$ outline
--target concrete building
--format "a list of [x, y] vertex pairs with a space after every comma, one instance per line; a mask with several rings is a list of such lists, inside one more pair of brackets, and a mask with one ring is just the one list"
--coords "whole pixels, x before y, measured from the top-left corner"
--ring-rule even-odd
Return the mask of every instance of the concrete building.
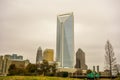
[[0, 74], [2, 74], [3, 70], [3, 56], [0, 56]]
[[17, 68], [24, 68], [29, 64], [29, 60], [25, 60], [13, 58], [11, 56], [13, 55], [6, 55], [3, 57], [4, 56], [0, 56], [0, 75], [4, 75], [8, 74], [8, 70], [10, 65], [13, 64], [15, 64]]
[[64, 72], [73, 73], [77, 71], [77, 69], [73, 68], [59, 68], [58, 67], [57, 72]]
[[66, 14], [62, 14], [57, 16], [57, 38], [56, 53], [56, 60], [58, 63], [59, 67], [66, 68], [73, 68], [74, 58], [74, 18], [73, 13], [68, 13]]
[[37, 51], [36, 62], [36, 64], [38, 64], [43, 60], [42, 51], [41, 47], [39, 47]]
[[76, 63], [75, 68], [79, 68], [85, 70], [87, 69], [87, 66], [85, 62], [85, 53], [79, 48], [77, 52], [76, 53]]
[[54, 50], [52, 49], [45, 49], [45, 50], [43, 54], [43, 59], [47, 60], [49, 63], [50, 61], [53, 62], [54, 60]]

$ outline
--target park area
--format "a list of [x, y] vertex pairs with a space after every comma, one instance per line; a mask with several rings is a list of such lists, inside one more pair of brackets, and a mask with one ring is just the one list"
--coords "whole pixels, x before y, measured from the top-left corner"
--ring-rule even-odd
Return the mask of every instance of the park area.
[[[0, 80], [86, 80], [88, 79], [84, 79], [70, 78], [65, 78], [59, 77], [55, 77], [41, 76], [0, 76]], [[101, 79], [97, 79], [100, 80], [112, 80], [110, 79], [103, 78]], [[115, 78], [117, 79], [112, 79], [115, 80], [120, 80], [120, 78]]]
[[2, 76], [1, 75], [0, 80], [82, 80], [82, 79], [68, 78], [57, 77], [53, 77], [41, 76]]

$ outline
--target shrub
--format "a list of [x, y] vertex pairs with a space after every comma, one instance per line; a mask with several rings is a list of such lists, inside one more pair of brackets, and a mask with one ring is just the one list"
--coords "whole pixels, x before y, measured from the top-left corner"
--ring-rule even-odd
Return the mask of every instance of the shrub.
[[62, 77], [68, 77], [68, 72], [59, 72], [58, 71], [57, 76]]

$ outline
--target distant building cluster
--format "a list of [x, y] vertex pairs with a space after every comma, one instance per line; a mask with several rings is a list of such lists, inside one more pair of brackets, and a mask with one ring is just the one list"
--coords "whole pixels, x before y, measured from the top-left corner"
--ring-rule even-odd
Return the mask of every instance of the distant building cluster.
[[17, 54], [14, 54], [10, 55], [6, 55], [10, 57], [10, 59], [15, 60], [23, 60], [23, 56], [19, 55], [19, 57]]
[[[74, 66], [74, 61], [75, 63], [74, 58], [74, 18], [73, 13], [68, 13], [66, 14], [62, 14], [57, 16], [57, 33], [56, 54], [55, 61], [57, 64], [58, 68], [61, 68], [63, 70], [65, 70], [65, 69], [62, 68], [68, 68], [66, 70], [69, 70], [71, 67], [71, 69], [74, 68], [78, 69], [87, 70], [87, 66], [85, 62], [85, 53], [80, 49], [79, 48], [77, 52], [76, 53], [76, 63]], [[48, 61], [50, 64], [50, 62], [54, 62], [54, 50], [52, 49], [45, 49], [43, 52], [40, 46], [37, 51], [36, 62], [36, 64], [40, 64], [41, 63], [43, 59]]]
[[43, 60], [47, 60], [50, 64], [50, 62], [54, 62], [54, 50], [52, 49], [45, 49], [42, 53], [42, 50], [40, 46], [37, 51], [36, 60], [36, 64], [40, 64]]
[[0, 56], [0, 74], [4, 74], [4, 75], [8, 74], [8, 70], [10, 65], [13, 64], [15, 64], [17, 68], [24, 68], [29, 64], [29, 60], [23, 60], [23, 56], [19, 56], [16, 54], [12, 54], [14, 55], [8, 55]]

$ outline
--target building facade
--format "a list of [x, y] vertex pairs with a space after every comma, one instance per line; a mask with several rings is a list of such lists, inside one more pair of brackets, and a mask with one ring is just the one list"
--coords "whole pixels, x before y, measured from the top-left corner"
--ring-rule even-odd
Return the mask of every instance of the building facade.
[[0, 56], [0, 74], [2, 74], [3, 70], [3, 56]]
[[13, 55], [6, 55], [4, 56], [0, 56], [0, 75], [7, 75], [8, 73], [9, 66], [12, 64], [15, 64], [17, 68], [24, 68], [29, 64], [29, 60], [25, 60], [17, 59], [13, 59], [11, 56]]
[[74, 18], [73, 13], [68, 13], [66, 14], [62, 14], [57, 16], [57, 38], [56, 53], [56, 60], [59, 64], [59, 67], [66, 68], [64, 67], [68, 68], [66, 67], [71, 68], [73, 68], [74, 56]]
[[47, 62], [54, 61], [54, 50], [52, 49], [45, 49], [44, 53], [43, 54], [43, 59], [49, 61]]
[[42, 50], [40, 46], [37, 50], [36, 63], [37, 64], [41, 63], [39, 62], [43, 60], [42, 51]]
[[77, 52], [76, 53], [76, 63], [75, 68], [79, 68], [85, 70], [87, 69], [87, 65], [85, 63], [85, 53], [79, 48]]

